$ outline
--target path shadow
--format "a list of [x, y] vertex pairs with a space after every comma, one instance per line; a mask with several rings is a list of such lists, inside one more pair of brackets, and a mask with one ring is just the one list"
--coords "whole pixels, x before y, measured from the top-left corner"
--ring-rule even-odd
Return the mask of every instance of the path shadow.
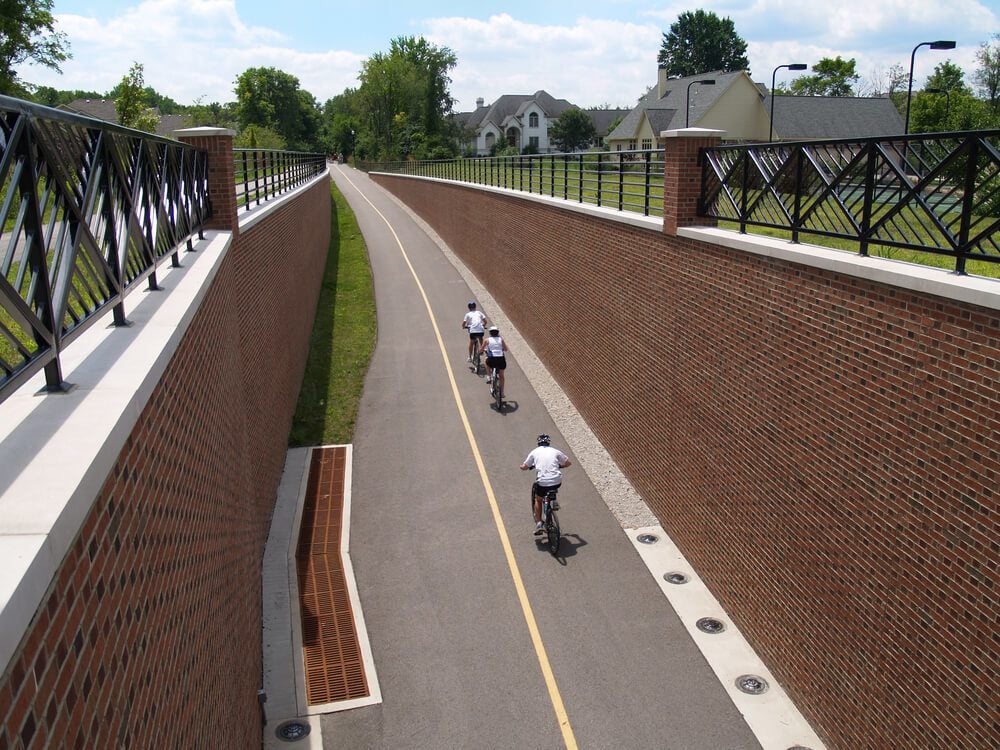
[[[578, 550], [588, 544], [586, 540], [577, 534], [573, 533], [563, 533], [561, 537], [558, 552], [555, 557], [561, 566], [566, 566], [568, 558], [576, 556]], [[547, 554], [551, 554], [548, 549], [547, 541], [544, 536], [535, 537], [536, 546], [539, 551], [543, 551]]]
[[[518, 401], [508, 400], [503, 400], [499, 413], [504, 414], [512, 413], [517, 411], [519, 407]], [[490, 407], [494, 412], [499, 411], [491, 398]]]

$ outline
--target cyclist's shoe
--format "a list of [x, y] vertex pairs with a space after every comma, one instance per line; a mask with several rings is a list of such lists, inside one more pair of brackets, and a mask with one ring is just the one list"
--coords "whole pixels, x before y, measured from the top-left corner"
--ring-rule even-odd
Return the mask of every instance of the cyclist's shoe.
[[467, 362], [470, 363], [473, 361], [472, 358], [471, 354], [467, 359]]
[[486, 379], [486, 383], [488, 384], [492, 383], [492, 377], [489, 375], [487, 375]]
[[540, 522], [536, 522], [534, 533], [535, 536], [539, 536], [543, 534], [544, 530], [543, 523], [539, 521]]

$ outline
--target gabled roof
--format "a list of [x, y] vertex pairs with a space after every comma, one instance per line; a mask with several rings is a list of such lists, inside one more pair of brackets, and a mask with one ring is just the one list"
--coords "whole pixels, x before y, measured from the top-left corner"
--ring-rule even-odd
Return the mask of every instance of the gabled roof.
[[[77, 99], [67, 104], [60, 105], [58, 109], [118, 124], [118, 117], [115, 100], [107, 99]], [[165, 137], [172, 137], [173, 131], [190, 126], [190, 117], [186, 115], [166, 115], [160, 114], [158, 108], [153, 108], [159, 118], [156, 134]]]
[[[641, 98], [638, 105], [608, 137], [609, 140], [628, 140], [634, 138], [640, 126], [645, 113], [655, 133], [671, 129], [684, 128], [686, 118], [693, 124], [699, 120], [736, 80], [747, 75], [744, 71], [725, 72], [720, 70], [687, 77], [666, 79], [663, 96], [659, 96], [656, 84]], [[714, 79], [715, 85], [691, 85], [694, 81]], [[685, 118], [685, 106], [690, 101], [690, 115]], [[691, 89], [688, 97], [689, 84]]]
[[596, 136], [607, 136], [611, 125], [617, 120], [626, 117], [631, 110], [626, 109], [592, 109], [588, 110], [584, 110], [590, 117], [594, 125]]
[[[774, 99], [774, 132], [776, 138], [818, 140], [830, 138], [857, 138], [901, 135], [904, 130], [904, 122], [894, 104], [887, 98], [829, 97], [776, 95]], [[772, 104], [770, 95], [764, 99], [765, 110], [770, 114]]]
[[478, 108], [472, 113], [460, 113], [456, 115], [467, 128], [480, 128], [488, 123], [492, 123], [500, 129], [512, 117], [518, 117], [533, 101], [550, 118], [554, 118], [573, 105], [565, 99], [556, 99], [542, 89], [532, 94], [513, 95], [511, 94], [503, 95], [490, 105]]

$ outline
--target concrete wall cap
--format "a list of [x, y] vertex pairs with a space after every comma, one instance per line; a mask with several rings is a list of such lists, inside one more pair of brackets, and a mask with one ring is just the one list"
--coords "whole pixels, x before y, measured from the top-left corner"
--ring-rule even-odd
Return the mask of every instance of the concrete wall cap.
[[227, 128], [223, 128], [206, 126], [182, 129], [172, 131], [173, 135], [177, 137], [201, 137], [224, 136], [235, 137], [237, 131]]
[[728, 131], [705, 128], [691, 127], [682, 129], [662, 131], [659, 136], [662, 138], [696, 138], [717, 137], [721, 139]]

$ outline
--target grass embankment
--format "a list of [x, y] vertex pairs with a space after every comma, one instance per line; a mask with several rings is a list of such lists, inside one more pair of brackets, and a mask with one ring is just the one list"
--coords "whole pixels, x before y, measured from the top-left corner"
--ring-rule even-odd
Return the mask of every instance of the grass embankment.
[[351, 443], [364, 379], [376, 340], [376, 325], [374, 291], [366, 246], [352, 211], [335, 185], [331, 182], [332, 213], [331, 240], [312, 335], [309, 355], [289, 440], [290, 447]]

